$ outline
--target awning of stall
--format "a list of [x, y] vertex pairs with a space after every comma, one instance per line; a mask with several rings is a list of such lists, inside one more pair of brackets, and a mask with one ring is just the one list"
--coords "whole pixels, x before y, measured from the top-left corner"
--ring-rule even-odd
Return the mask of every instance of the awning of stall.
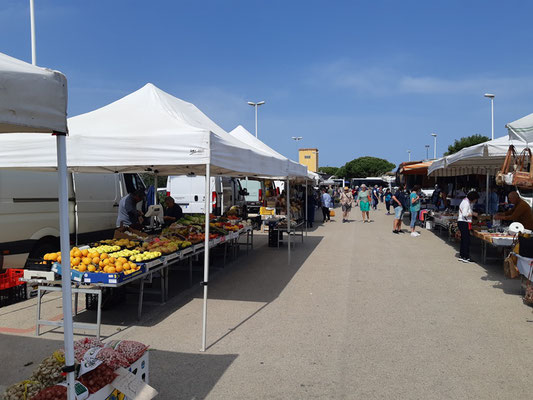
[[508, 136], [506, 136], [465, 148], [458, 152], [434, 161], [432, 165], [428, 168], [428, 175], [436, 177], [441, 177], [480, 174], [481, 175], [495, 175], [501, 167], [507, 153], [509, 147], [512, 143], [518, 152], [522, 151], [527, 145], [522, 141], [510, 141]]
[[[205, 174], [205, 164], [211, 163], [211, 174], [239, 176], [286, 176], [286, 163], [273, 155], [252, 147], [230, 135], [210, 119], [194, 105], [173, 96], [148, 83], [142, 88], [112, 103], [94, 111], [68, 119], [69, 136], [67, 140], [68, 168], [76, 172], [127, 172], [156, 171], [160, 174]], [[6, 135], [0, 139], [0, 167], [37, 168], [55, 168], [55, 142], [49, 137], [29, 134], [17, 138]]]
[[308, 175], [307, 167], [292, 160], [284, 156], [270, 147], [262, 141], [257, 138], [248, 131], [241, 125], [240, 125], [229, 132], [231, 136], [257, 150], [264, 152], [286, 164], [286, 173], [283, 175], [278, 176], [280, 177], [307, 177]]
[[409, 162], [400, 164], [398, 168], [398, 173], [404, 175], [426, 175], [429, 167], [432, 165], [433, 161], [423, 161], [419, 162]]
[[510, 123], [506, 124], [508, 131], [509, 139], [514, 140], [523, 141], [529, 143], [533, 143], [533, 113], [528, 115]]
[[0, 133], [25, 132], [40, 132], [44, 133], [61, 132], [66, 132], [67, 92], [67, 84], [66, 77], [60, 72], [34, 66], [25, 62], [0, 53]]

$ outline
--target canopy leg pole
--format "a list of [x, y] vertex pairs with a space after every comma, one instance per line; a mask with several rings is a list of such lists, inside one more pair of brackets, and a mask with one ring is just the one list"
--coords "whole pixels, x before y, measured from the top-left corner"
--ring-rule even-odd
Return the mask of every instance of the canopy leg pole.
[[308, 189], [307, 185], [308, 181], [306, 178], [305, 183], [305, 235], [307, 238], [308, 228]]
[[73, 333], [72, 300], [71, 280], [70, 271], [70, 250], [69, 227], [68, 190], [67, 171], [66, 148], [66, 134], [60, 133], [55, 133], [57, 145], [58, 177], [59, 220], [60, 234], [60, 241], [62, 276], [62, 299], [63, 317], [64, 335], [65, 365], [64, 370], [67, 374], [67, 398], [70, 400], [75, 400], [74, 381], [74, 356]]
[[209, 269], [209, 239], [210, 207], [211, 203], [210, 200], [211, 196], [210, 195], [210, 163], [206, 164], [205, 185], [205, 228], [204, 251], [204, 279], [202, 283], [204, 289], [203, 292], [203, 309], [202, 332], [202, 344], [201, 351], [206, 352], [206, 341], [207, 319], [207, 301], [208, 291]]
[[490, 197], [489, 188], [490, 179], [489, 175], [489, 171], [487, 169], [486, 180], [486, 187], [485, 206], [485, 213], [488, 214], [489, 212], [489, 201]]
[[287, 237], [288, 249], [288, 265], [290, 265], [291, 261], [291, 228], [290, 223], [291, 225], [290, 206], [290, 180], [291, 179], [287, 178], [286, 202], [287, 208], [287, 219], [287, 233], [288, 239]]

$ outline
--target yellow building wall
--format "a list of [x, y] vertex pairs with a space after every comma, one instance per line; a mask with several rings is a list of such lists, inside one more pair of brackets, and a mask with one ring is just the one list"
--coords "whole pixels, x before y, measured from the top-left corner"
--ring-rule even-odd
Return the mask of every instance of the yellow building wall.
[[299, 149], [299, 163], [304, 165], [307, 166], [308, 170], [313, 172], [317, 172], [318, 170], [318, 149]]

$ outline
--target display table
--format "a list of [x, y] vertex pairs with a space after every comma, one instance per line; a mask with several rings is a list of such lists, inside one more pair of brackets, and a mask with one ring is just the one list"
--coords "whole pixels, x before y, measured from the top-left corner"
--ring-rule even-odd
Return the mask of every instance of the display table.
[[527, 279], [529, 278], [531, 269], [533, 268], [533, 258], [529, 258], [521, 256], [515, 253], [513, 253], [517, 258], [517, 266], [519, 273]]
[[[168, 300], [169, 272], [171, 267], [184, 260], [188, 260], [189, 276], [190, 283], [192, 286], [192, 263], [193, 257], [197, 257], [206, 251], [202, 242], [184, 249], [161, 257], [143, 264], [144, 272], [122, 281], [94, 282], [84, 281], [82, 276], [78, 274], [72, 276], [72, 290], [75, 302], [74, 314], [77, 315], [78, 303], [78, 297], [80, 293], [97, 297], [97, 314], [96, 323], [84, 323], [74, 322], [72, 326], [76, 329], [94, 330], [98, 339], [100, 338], [102, 299], [102, 291], [106, 288], [115, 289], [139, 281], [137, 319], [140, 320], [142, 315], [143, 300], [145, 291], [145, 283], [151, 281], [154, 274], [159, 273], [161, 280], [160, 292], [162, 305]], [[40, 326], [63, 326], [63, 320], [55, 321], [41, 319], [42, 298], [46, 293], [55, 292], [61, 292], [61, 280], [29, 279], [20, 278], [21, 282], [26, 282], [28, 286], [38, 285], [36, 323], [36, 335], [40, 336]], [[221, 245], [225, 245], [224, 258], [224, 265], [228, 246], [234, 249], [234, 255], [240, 246], [246, 246], [247, 254], [249, 248], [253, 249], [253, 229], [249, 226], [245, 226], [240, 230], [210, 241], [210, 248]], [[246, 242], [241, 242], [240, 238], [246, 234]]]
[[[480, 239], [482, 243], [482, 259], [485, 264], [487, 260], [487, 249], [489, 245], [501, 249], [503, 253], [503, 259], [506, 255], [505, 252], [509, 252], [513, 246], [514, 240], [514, 236], [508, 234], [496, 233], [485, 232], [476, 230], [471, 230], [471, 235], [475, 237]], [[495, 259], [500, 259], [498, 258], [492, 258]]]

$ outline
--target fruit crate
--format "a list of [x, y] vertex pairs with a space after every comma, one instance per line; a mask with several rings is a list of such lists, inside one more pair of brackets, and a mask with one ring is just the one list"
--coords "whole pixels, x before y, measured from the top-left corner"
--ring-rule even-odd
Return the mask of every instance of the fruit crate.
[[0, 290], [0, 307], [5, 306], [19, 302], [27, 299], [27, 288], [25, 283], [23, 283], [18, 285], [5, 289]]
[[139, 270], [127, 275], [123, 273], [95, 273], [87, 272], [83, 274], [83, 281], [86, 283], [93, 283], [116, 284], [130, 280], [146, 272], [146, 268], [143, 264]]

